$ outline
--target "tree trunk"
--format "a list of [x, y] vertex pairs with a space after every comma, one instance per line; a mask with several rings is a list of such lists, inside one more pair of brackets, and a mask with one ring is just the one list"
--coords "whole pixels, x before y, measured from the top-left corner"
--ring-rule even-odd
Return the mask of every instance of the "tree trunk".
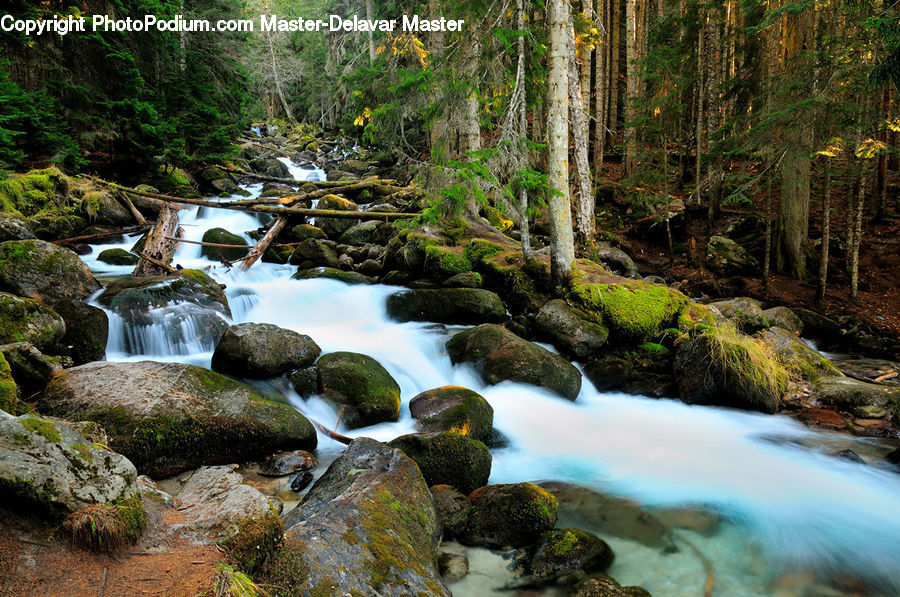
[[612, 5], [612, 17], [610, 51], [610, 67], [609, 82], [610, 80], [608, 131], [610, 144], [614, 145], [617, 141], [618, 107], [619, 83], [620, 34], [621, 16], [620, 0], [609, 0]]
[[624, 136], [624, 175], [628, 177], [634, 174], [635, 164], [635, 153], [636, 149], [634, 119], [635, 121], [635, 105], [638, 95], [638, 85], [637, 42], [637, 0], [625, 0], [626, 8], [626, 90]]
[[555, 192], [549, 202], [549, 214], [551, 238], [551, 276], [558, 285], [566, 286], [574, 257], [574, 244], [571, 220], [568, 177], [568, 115], [567, 30], [569, 23], [568, 2], [564, 0], [550, 0], [548, 8], [550, 48], [548, 58], [548, 111], [547, 126], [548, 148], [548, 183]]
[[582, 102], [582, 94], [579, 88], [579, 78], [574, 58], [575, 54], [574, 29], [571, 25], [567, 27], [568, 35], [568, 82], [569, 110], [571, 121], [577, 197], [576, 218], [577, 232], [579, 244], [584, 247], [589, 247], [593, 244], [594, 212], [594, 204], [588, 159], [587, 120]]
[[[520, 135], [527, 136], [527, 120], [525, 94], [525, 43], [524, 34], [520, 34], [517, 41], [517, 65], [516, 88], [520, 90], [521, 98], [517, 105], [519, 128]], [[519, 206], [521, 214], [520, 225], [520, 232], [523, 257], [527, 262], [533, 258], [530, 240], [530, 233], [528, 215], [528, 194], [524, 186], [519, 191]], [[523, 0], [517, 0], [517, 28], [522, 33], [525, 29]], [[526, 139], [519, 139], [518, 143], [523, 144]]]
[[[580, 71], [580, 88], [582, 95], [582, 106], [590, 106], [591, 92], [591, 48], [589, 43], [583, 43], [579, 51]], [[582, 0], [583, 13], [587, 22], [592, 23], [594, 16], [593, 4], [594, 0]]]
[[[369, 63], [374, 63], [376, 56], [374, 40], [373, 36], [373, 32], [370, 28], [368, 35]], [[367, 20], [371, 22], [373, 19], [373, 0], [366, 0], [365, 4], [366, 10]]]
[[134, 278], [149, 276], [170, 274], [170, 268], [165, 267], [171, 263], [178, 243], [170, 239], [178, 236], [179, 224], [177, 210], [164, 205], [159, 212], [156, 223], [149, 233], [144, 247], [141, 254], [149, 258], [144, 258], [139, 261], [132, 274]]
[[608, 82], [608, 69], [607, 58], [609, 51], [609, 23], [608, 14], [609, 0], [601, 0], [600, 9], [602, 25], [605, 29], [601, 43], [595, 48], [595, 118], [593, 158], [593, 167], [595, 179], [599, 177], [603, 171], [606, 131], [606, 109]]
[[704, 31], [705, 33], [704, 19], [701, 15], [697, 46], [698, 66], [696, 87], [697, 95], [697, 110], [695, 144], [696, 146], [696, 171], [695, 175], [696, 187], [696, 200], [698, 205], [702, 205], [702, 188], [701, 184], [704, 126], [704, 107], [705, 87], [704, 74], [705, 54]]
[[815, 301], [820, 308], [825, 306], [830, 237], [830, 212], [831, 180], [830, 163], [826, 157], [825, 168], [825, 176], [823, 194], [822, 234], [820, 252], [820, 258], [817, 287]]
[[866, 171], [867, 169], [864, 164], [861, 168], [862, 172], [860, 177], [857, 201], [854, 216], [854, 229], [853, 242], [851, 248], [851, 265], [850, 274], [851, 280], [850, 297], [853, 301], [858, 297], [859, 255], [861, 241], [862, 223], [865, 204], [866, 191], [868, 175]]
[[772, 245], [772, 187], [773, 181], [769, 180], [766, 189], [766, 204], [765, 202], [766, 214], [765, 243], [764, 248], [764, 260], [762, 278], [762, 287], [764, 292], [768, 293], [768, 284], [770, 272]]
[[271, 66], [275, 90], [289, 123], [295, 121], [290, 107], [286, 101], [283, 93], [278, 64], [276, 58], [271, 33], [266, 34], [271, 62]]

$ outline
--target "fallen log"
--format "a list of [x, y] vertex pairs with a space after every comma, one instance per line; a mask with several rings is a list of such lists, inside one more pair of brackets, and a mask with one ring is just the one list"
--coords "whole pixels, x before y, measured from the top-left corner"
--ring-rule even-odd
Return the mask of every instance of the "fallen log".
[[127, 194], [123, 194], [120, 198], [121, 201], [130, 212], [135, 219], [139, 226], [144, 226], [148, 224], [144, 216], [140, 212], [133, 204]]
[[262, 237], [245, 258], [240, 267], [241, 270], [247, 270], [262, 256], [269, 246], [283, 229], [287, 223], [287, 218], [283, 216], [279, 216], [274, 222], [266, 234]]
[[147, 230], [152, 227], [146, 224], [144, 225], [136, 226], [99, 233], [84, 235], [63, 239], [59, 239], [51, 242], [54, 244], [62, 245], [99, 239], [106, 238], [113, 236], [142, 232]]
[[[307, 180], [285, 179], [251, 172], [232, 167], [221, 167], [222, 170], [238, 175], [242, 177], [251, 178], [268, 182], [274, 182], [300, 186], [308, 184], [312, 184], [322, 189], [329, 188], [338, 188], [351, 186], [365, 181], [319, 181]], [[368, 179], [392, 186], [397, 186], [397, 181], [392, 179], [379, 179]]]
[[348, 445], [352, 442], [354, 438], [349, 437], [329, 429], [319, 422], [311, 418], [307, 417], [310, 422], [312, 422], [315, 427], [328, 437], [343, 444]]
[[223, 243], [215, 243], [200, 241], [187, 240], [176, 237], [166, 237], [168, 240], [178, 242], [218, 248], [243, 248], [249, 251], [252, 247], [248, 245], [238, 245]]
[[405, 192], [407, 188], [381, 184], [384, 182], [376, 180], [372, 181], [363, 181], [345, 186], [341, 188], [324, 188], [306, 193], [285, 195], [281, 197], [263, 198], [230, 201], [231, 205], [290, 205], [300, 201], [317, 199], [336, 192], [360, 191], [370, 189], [377, 191], [380, 197], [391, 196]]
[[141, 259], [132, 274], [134, 278], [155, 275], [163, 275], [174, 271], [169, 265], [173, 259], [177, 243], [169, 239], [173, 237], [177, 237], [179, 221], [177, 211], [168, 206], [164, 206], [161, 210], [154, 226], [150, 232], [142, 252], [137, 254]]

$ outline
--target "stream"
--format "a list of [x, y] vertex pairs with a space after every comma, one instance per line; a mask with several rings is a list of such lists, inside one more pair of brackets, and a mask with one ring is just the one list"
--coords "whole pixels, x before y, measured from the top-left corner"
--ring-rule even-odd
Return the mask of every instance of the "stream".
[[[311, 336], [325, 352], [340, 350], [360, 352], [374, 357], [394, 376], [403, 391], [400, 421], [347, 432], [386, 441], [414, 430], [407, 403], [421, 391], [450, 384], [468, 387], [483, 395], [495, 410], [494, 425], [509, 441], [506, 447], [494, 450], [491, 483], [546, 480], [570, 482], [634, 501], [652, 513], [688, 507], [720, 521], [711, 529], [678, 529], [674, 553], [599, 527], [591, 516], [561, 518], [560, 523], [596, 532], [614, 549], [617, 558], [608, 573], [623, 585], [641, 585], [657, 597], [703, 597], [707, 576], [697, 550], [712, 563], [715, 596], [900, 595], [900, 475], [888, 469], [834, 457], [837, 451], [850, 448], [868, 462], [877, 462], [889, 449], [877, 441], [809, 429], [787, 417], [688, 405], [681, 402], [598, 392], [586, 378], [577, 401], [569, 402], [533, 386], [507, 382], [487, 387], [469, 366], [453, 367], [443, 347], [448, 337], [463, 327], [390, 321], [386, 316], [385, 297], [401, 288], [382, 285], [348, 285], [331, 279], [290, 280], [297, 267], [258, 262], [246, 273], [200, 257], [201, 246], [182, 242], [173, 261], [187, 268], [201, 268], [225, 285], [234, 322], [268, 322]], [[132, 330], [121, 318], [111, 313], [107, 359], [176, 361], [209, 367], [213, 347], [196, 340], [188, 318], [178, 318], [188, 342], [173, 343], [164, 332], [174, 311], [166, 310], [149, 326]], [[449, 549], [469, 553], [472, 573], [451, 587], [458, 597], [517, 594], [496, 590], [507, 581], [506, 559], [483, 550], [453, 545]], [[206, 230], [217, 226], [238, 234], [257, 229], [267, 219], [235, 211], [191, 207], [179, 212], [185, 240], [200, 240]], [[117, 243], [92, 246], [92, 252], [82, 257], [99, 278], [130, 275], [132, 266], [110, 266], [95, 259], [102, 250], [117, 247], [130, 249], [138, 237], [133, 235]], [[318, 398], [302, 400], [284, 383], [278, 385], [298, 410], [329, 425], [335, 420], [335, 409]], [[318, 452], [324, 463], [339, 453], [343, 446], [321, 435]], [[322, 178], [322, 171], [304, 170], [284, 160], [298, 180]], [[841, 582], [862, 591], [836, 590]], [[256, 197], [263, 185], [245, 186]]]

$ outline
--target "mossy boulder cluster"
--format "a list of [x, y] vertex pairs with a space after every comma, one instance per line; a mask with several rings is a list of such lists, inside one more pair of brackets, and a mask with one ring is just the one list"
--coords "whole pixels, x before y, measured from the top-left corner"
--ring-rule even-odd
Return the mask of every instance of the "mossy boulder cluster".
[[66, 333], [66, 326], [64, 320], [56, 313], [39, 301], [20, 297], [9, 293], [0, 292], [0, 344], [16, 342], [29, 342], [42, 350], [53, 349]]
[[96, 362], [65, 370], [53, 379], [38, 404], [39, 411], [71, 420], [85, 420], [97, 422], [107, 431], [111, 448], [128, 457], [143, 473], [158, 477], [169, 475], [201, 465], [244, 460], [286, 449], [314, 449], [318, 440], [313, 426], [299, 413], [287, 405], [271, 400], [252, 387], [199, 367], [174, 363], [144, 362], [121, 363]]

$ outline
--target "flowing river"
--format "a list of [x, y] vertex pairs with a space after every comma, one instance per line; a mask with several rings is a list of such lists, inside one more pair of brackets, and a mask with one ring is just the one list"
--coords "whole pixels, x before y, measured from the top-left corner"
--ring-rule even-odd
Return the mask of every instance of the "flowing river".
[[[549, 480], [575, 483], [637, 502], [652, 513], [686, 507], [714, 514], [721, 521], [714, 529], [677, 530], [672, 551], [595, 526], [590, 517], [559, 521], [597, 532], [612, 546], [617, 558], [608, 573], [624, 585], [641, 585], [658, 597], [703, 597], [710, 571], [715, 582], [712, 594], [733, 597], [871, 594], [900, 595], [900, 476], [891, 470], [834, 457], [835, 452], [849, 447], [872, 463], [888, 450], [876, 441], [808, 429], [789, 418], [683, 404], [679, 402], [597, 392], [586, 378], [579, 398], [571, 403], [535, 387], [509, 382], [486, 387], [469, 367], [453, 367], [444, 349], [445, 340], [459, 328], [423, 323], [398, 323], [386, 318], [385, 300], [399, 287], [350, 285], [331, 280], [290, 280], [296, 267], [259, 262], [246, 273], [200, 257], [200, 245], [182, 243], [173, 261], [185, 267], [202, 268], [224, 285], [233, 313], [232, 322], [268, 322], [311, 336], [325, 352], [346, 349], [375, 357], [399, 382], [403, 401], [399, 422], [348, 432], [386, 441], [415, 429], [407, 407], [410, 399], [423, 390], [450, 384], [466, 386], [482, 394], [495, 409], [494, 426], [510, 441], [506, 447], [494, 450], [491, 483]], [[209, 366], [213, 347], [194, 339], [189, 317], [172, 322], [173, 309], [164, 311], [152, 325], [133, 330], [118, 316], [111, 314], [108, 360], [167, 360]], [[206, 230], [217, 226], [238, 234], [257, 229], [265, 219], [234, 211], [192, 207], [179, 212], [185, 240], [200, 240]], [[504, 583], [506, 560], [484, 550], [469, 550], [472, 573], [452, 586], [455, 596], [490, 595]], [[102, 250], [115, 247], [130, 249], [138, 237], [132, 236], [119, 243], [92, 246], [92, 253], [83, 257], [98, 277], [129, 275], [131, 266], [110, 266], [95, 259]], [[336, 411], [318, 398], [304, 400], [285, 389], [297, 410], [331, 425]], [[319, 454], [325, 461], [342, 450], [342, 445], [320, 436]], [[300, 169], [285, 160], [297, 180], [321, 178], [323, 172]], [[173, 343], [165, 332], [168, 325], [180, 325], [187, 342]], [[850, 587], [865, 583], [862, 594], [831, 589], [842, 579]], [[249, 185], [246, 189], [258, 196], [262, 185]]]

